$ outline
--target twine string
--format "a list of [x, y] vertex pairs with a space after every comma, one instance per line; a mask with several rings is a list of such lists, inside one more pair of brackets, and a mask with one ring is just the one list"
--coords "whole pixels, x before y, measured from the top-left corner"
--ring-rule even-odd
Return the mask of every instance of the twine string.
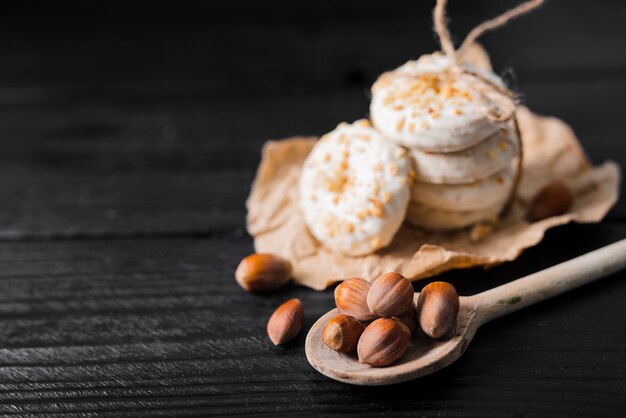
[[483, 34], [487, 32], [503, 26], [513, 19], [529, 12], [543, 4], [544, 0], [530, 0], [515, 7], [492, 19], [483, 22], [470, 31], [456, 53], [461, 57], [469, 47]]
[[445, 12], [447, 0], [437, 0], [435, 8], [433, 12], [434, 29], [438, 36], [442, 50], [448, 57], [454, 65], [457, 65], [457, 55], [448, 28], [446, 14]]
[[[433, 13], [434, 29], [438, 36], [442, 50], [450, 61], [449, 73], [451, 77], [475, 79], [475, 83], [469, 82], [476, 87], [479, 93], [479, 103], [487, 117], [491, 120], [499, 122], [507, 121], [514, 117], [516, 103], [515, 95], [508, 89], [496, 84], [477, 73], [470, 71], [459, 63], [459, 57], [463, 56], [478, 37], [486, 32], [503, 26], [511, 20], [529, 12], [542, 4], [545, 0], [529, 0], [511, 9], [492, 19], [483, 22], [470, 31], [458, 50], [455, 49], [447, 24], [446, 11], [447, 0], [437, 0]], [[488, 89], [480, 88], [480, 84], [487, 85]]]
[[543, 4], [544, 0], [529, 0], [499, 15], [494, 18], [483, 22], [470, 31], [458, 50], [455, 50], [447, 24], [446, 9], [447, 0], [437, 0], [435, 8], [433, 12], [434, 29], [438, 36], [442, 50], [449, 58], [454, 65], [458, 65], [457, 56], [462, 56], [467, 50], [482, 34], [506, 25], [511, 20], [525, 14], [535, 9]]

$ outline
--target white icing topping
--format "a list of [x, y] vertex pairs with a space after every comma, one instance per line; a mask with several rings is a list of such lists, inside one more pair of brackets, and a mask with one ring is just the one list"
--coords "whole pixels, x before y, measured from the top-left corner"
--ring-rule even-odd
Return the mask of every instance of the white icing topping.
[[[467, 74], [459, 75], [450, 71], [448, 58], [439, 53], [421, 56], [417, 61], [410, 61], [393, 71], [383, 74], [376, 82], [372, 88], [371, 116], [374, 126], [392, 141], [410, 148], [414, 147], [433, 152], [452, 152], [468, 148], [476, 144], [499, 129], [499, 123], [492, 122], [486, 115], [483, 101], [477, 99], [487, 91], [492, 91], [492, 87], [480, 78]], [[479, 75], [495, 85], [503, 87], [502, 80], [492, 73], [468, 64], [463, 64], [468, 72]]]

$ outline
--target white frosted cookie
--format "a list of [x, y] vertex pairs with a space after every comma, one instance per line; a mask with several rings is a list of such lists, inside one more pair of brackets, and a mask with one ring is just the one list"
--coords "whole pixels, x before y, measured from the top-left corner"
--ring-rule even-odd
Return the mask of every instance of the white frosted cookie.
[[421, 228], [434, 231], [448, 231], [456, 229], [464, 228], [482, 221], [495, 221], [498, 215], [504, 207], [504, 203], [487, 209], [472, 211], [458, 211], [454, 212], [437, 209], [412, 201], [408, 206], [406, 219], [408, 223]]
[[304, 163], [299, 184], [299, 203], [305, 222], [314, 236], [329, 249], [353, 256], [366, 255], [388, 245], [403, 222], [410, 194], [409, 187], [410, 160], [407, 151], [382, 137], [367, 121], [361, 120], [351, 124], [341, 124], [333, 131], [325, 135], [317, 142]]
[[519, 155], [519, 139], [516, 131], [510, 126], [502, 126], [499, 130], [478, 144], [468, 149], [452, 153], [432, 153], [419, 150], [414, 148], [409, 151], [413, 159], [416, 175], [416, 179], [428, 183], [436, 183], [455, 184], [472, 183], [479, 179], [483, 179], [510, 166], [512, 161]]
[[453, 184], [455, 185], [426, 183], [416, 180], [411, 187], [411, 201], [423, 204], [435, 209], [453, 212], [478, 211], [487, 209], [497, 206], [502, 206], [508, 199], [514, 184], [515, 170], [512, 165], [511, 167], [476, 182], [467, 184]]
[[486, 116], [484, 103], [480, 104], [478, 98], [488, 91], [493, 91], [490, 83], [504, 88], [501, 79], [493, 73], [468, 64], [462, 64], [468, 71], [487, 79], [489, 83], [468, 74], [453, 74], [449, 70], [449, 59], [440, 53], [435, 53], [428, 55], [424, 55], [415, 61], [410, 61], [393, 71], [383, 74], [373, 85], [370, 112], [373, 125], [388, 138], [401, 145], [433, 152], [453, 152], [471, 147], [495, 132], [500, 127], [500, 123], [494, 123]]

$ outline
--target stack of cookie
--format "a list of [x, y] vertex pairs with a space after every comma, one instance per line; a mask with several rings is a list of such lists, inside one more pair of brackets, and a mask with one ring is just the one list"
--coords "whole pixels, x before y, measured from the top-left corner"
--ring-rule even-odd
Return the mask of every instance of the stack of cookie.
[[406, 218], [409, 223], [426, 229], [441, 231], [463, 228], [482, 221], [495, 221], [510, 197], [515, 182], [520, 145], [516, 129], [511, 121], [495, 121], [489, 114], [500, 114], [506, 110], [499, 109], [499, 102], [493, 98], [499, 88], [504, 89], [502, 81], [493, 73], [465, 64], [466, 73], [451, 72], [447, 57], [439, 53], [423, 56], [381, 76], [372, 88], [371, 118], [374, 126], [390, 141], [407, 148], [410, 153], [415, 171]]
[[517, 174], [520, 144], [516, 129], [508, 117], [499, 118], [504, 111], [496, 97], [498, 88], [505, 89], [502, 81], [493, 73], [463, 64], [464, 71], [449, 65], [448, 58], [439, 53], [423, 56], [381, 76], [372, 88], [371, 121], [361, 120], [351, 124], [343, 123], [320, 139], [305, 162], [300, 178], [299, 195], [301, 212], [310, 232], [329, 249], [353, 256], [369, 254], [388, 245], [404, 221], [425, 229], [441, 231], [463, 228], [479, 222], [495, 220], [511, 196]]

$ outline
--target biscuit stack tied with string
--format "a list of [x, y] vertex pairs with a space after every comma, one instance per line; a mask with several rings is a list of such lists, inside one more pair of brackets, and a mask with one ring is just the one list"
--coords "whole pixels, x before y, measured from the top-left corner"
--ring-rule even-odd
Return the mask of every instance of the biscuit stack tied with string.
[[317, 143], [303, 166], [300, 184], [300, 206], [305, 222], [314, 236], [329, 249], [353, 256], [369, 254], [388, 245], [404, 220], [413, 225], [427, 230], [449, 231], [481, 223], [495, 223], [513, 196], [521, 171], [522, 147], [515, 117], [516, 104], [514, 95], [493, 72], [462, 62], [462, 57], [479, 36], [540, 5], [542, 0], [529, 1], [494, 19], [485, 22], [473, 29], [457, 51], [452, 44], [445, 20], [445, 0], [438, 0], [434, 13], [435, 26], [443, 51], [423, 56], [381, 76], [372, 87], [371, 122], [363, 120], [350, 125], [341, 124]]

